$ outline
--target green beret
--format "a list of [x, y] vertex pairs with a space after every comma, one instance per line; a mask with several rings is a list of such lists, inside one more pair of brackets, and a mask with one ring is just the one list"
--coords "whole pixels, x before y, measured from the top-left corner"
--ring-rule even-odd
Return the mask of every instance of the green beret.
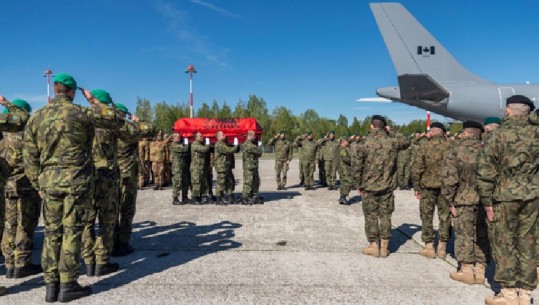
[[[16, 106], [23, 109], [28, 110], [26, 111], [31, 112], [32, 109], [30, 105], [27, 101], [20, 99], [16, 99], [11, 102], [11, 103]], [[9, 109], [7, 108], [5, 108], [3, 112], [5, 114], [9, 113]]]
[[113, 104], [117, 107], [116, 108], [125, 113], [129, 113], [128, 108], [124, 105], [120, 103], [115, 103]]
[[312, 135], [313, 133], [313, 132], [309, 130], [307, 133], [307, 135]]
[[278, 133], [281, 134], [285, 134], [285, 132], [286, 131], [282, 130]]
[[493, 123], [500, 124], [501, 124], [501, 120], [497, 117], [486, 117], [484, 121], [484, 125], [493, 124]]
[[106, 104], [108, 105], [112, 103], [112, 100], [109, 93], [107, 91], [100, 89], [96, 89], [91, 92], [94, 97], [102, 103]]
[[331, 130], [330, 132], [329, 130], [329, 134], [335, 134], [335, 131]]
[[77, 84], [74, 78], [68, 74], [62, 73], [58, 74], [56, 74], [54, 78], [54, 83], [60, 83], [73, 90], [74, 90], [78, 89]]

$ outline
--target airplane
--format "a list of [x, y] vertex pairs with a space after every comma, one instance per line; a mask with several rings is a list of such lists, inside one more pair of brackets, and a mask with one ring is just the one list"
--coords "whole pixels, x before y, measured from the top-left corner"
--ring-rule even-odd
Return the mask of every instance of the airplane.
[[497, 84], [484, 79], [472, 73], [462, 66], [400, 3], [371, 3], [370, 6], [378, 26], [397, 72], [398, 78], [398, 87], [387, 87], [377, 89], [376, 94], [380, 97], [410, 105], [461, 121], [470, 120], [481, 122], [487, 117], [503, 117], [505, 112], [505, 104], [508, 97], [517, 94], [529, 97], [539, 107], [539, 84]]

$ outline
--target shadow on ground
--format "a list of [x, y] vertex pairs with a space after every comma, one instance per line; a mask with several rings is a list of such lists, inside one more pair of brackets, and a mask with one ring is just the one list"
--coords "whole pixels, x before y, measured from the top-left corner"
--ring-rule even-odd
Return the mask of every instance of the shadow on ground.
[[277, 200], [288, 199], [292, 199], [296, 196], [301, 195], [299, 192], [295, 191], [276, 191], [274, 192], [266, 192], [259, 194], [264, 198], [264, 202], [279, 201]]
[[402, 246], [409, 240], [411, 240], [413, 235], [418, 232], [421, 231], [422, 227], [418, 225], [414, 224], [403, 223], [398, 227], [393, 230], [392, 236], [390, 240], [389, 248], [390, 252], [397, 252], [400, 248]]

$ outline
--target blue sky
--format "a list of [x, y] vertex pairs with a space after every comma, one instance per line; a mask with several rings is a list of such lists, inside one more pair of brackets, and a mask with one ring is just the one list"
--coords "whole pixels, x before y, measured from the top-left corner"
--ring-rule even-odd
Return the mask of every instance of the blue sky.
[[[0, 0], [0, 36], [2, 43], [0, 50], [0, 93], [10, 99], [25, 97], [36, 109], [46, 103], [46, 84], [42, 71], [49, 69], [56, 73], [65, 72], [73, 74], [81, 86], [89, 89], [102, 88], [109, 91], [115, 101], [124, 103], [133, 111], [137, 96], [149, 98], [153, 102], [183, 103], [189, 100], [189, 82], [184, 70], [192, 62], [200, 72], [194, 76], [195, 108], [203, 102], [225, 101], [233, 107], [240, 99], [246, 101], [251, 93], [264, 98], [270, 110], [277, 106], [286, 106], [297, 114], [314, 107], [323, 117], [335, 118], [340, 114], [360, 118], [377, 113], [384, 114], [401, 124], [425, 116], [425, 111], [401, 104], [379, 104], [354, 102], [359, 97], [374, 97], [376, 88], [397, 85], [395, 71], [368, 5], [368, 1], [349, 0], [172, 0], [16, 1]], [[480, 76], [496, 82], [522, 83], [539, 81], [537, 53], [539, 49], [539, 28], [536, 14], [539, 10], [539, 1], [445, 1], [441, 0], [423, 1], [411, 0], [401, 2], [464, 66]], [[86, 103], [81, 96], [77, 96], [77, 103]]]

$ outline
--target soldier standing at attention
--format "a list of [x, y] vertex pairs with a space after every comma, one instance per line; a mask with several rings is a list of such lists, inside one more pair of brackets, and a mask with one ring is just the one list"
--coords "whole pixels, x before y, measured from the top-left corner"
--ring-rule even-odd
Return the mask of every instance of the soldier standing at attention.
[[229, 147], [226, 142], [226, 137], [222, 131], [218, 131], [216, 134], [217, 142], [214, 149], [214, 160], [216, 172], [217, 173], [216, 186], [217, 204], [227, 205], [231, 203], [227, 191], [234, 188], [235, 180], [230, 178], [234, 176], [232, 172], [234, 165], [234, 161], [233, 154], [239, 151], [239, 147], [235, 146]]
[[[30, 263], [33, 246], [33, 242], [34, 232], [38, 224], [41, 207], [41, 199], [38, 194], [37, 190], [33, 187], [28, 178], [24, 173], [22, 154], [23, 144], [23, 131], [19, 132], [5, 132], [3, 136], [1, 156], [6, 160], [10, 170], [9, 176], [5, 190], [6, 197], [5, 218], [5, 227], [2, 239], [2, 252], [5, 258], [6, 274], [6, 278], [22, 278], [42, 272], [41, 266]], [[16, 99], [11, 103], [16, 106], [25, 109], [29, 114], [31, 111], [31, 106], [24, 100]], [[4, 108], [4, 114], [8, 114], [10, 109]]]
[[448, 153], [446, 164], [442, 173], [442, 194], [450, 205], [450, 211], [453, 217], [453, 223], [455, 230], [455, 254], [460, 266], [459, 272], [450, 272], [450, 278], [467, 284], [483, 284], [485, 279], [485, 270], [490, 258], [489, 243], [487, 235], [486, 215], [484, 207], [480, 205], [480, 200], [477, 188], [476, 172], [477, 166], [477, 158], [482, 146], [480, 137], [482, 130], [482, 126], [479, 122], [467, 121], [463, 122], [464, 136]]
[[355, 162], [360, 191], [362, 195], [362, 204], [365, 217], [365, 231], [370, 244], [362, 250], [362, 254], [378, 257], [387, 257], [389, 253], [388, 245], [391, 234], [391, 217], [394, 210], [394, 191], [396, 187], [397, 155], [398, 151], [407, 148], [410, 144], [409, 140], [403, 137], [390, 134], [385, 118], [379, 115], [373, 115], [371, 123], [371, 132], [363, 141], [358, 150]]
[[488, 133], [500, 127], [501, 123], [501, 122], [500, 118], [496, 117], [486, 117], [484, 121], [484, 132], [487, 133]]
[[537, 285], [535, 233], [539, 211], [539, 147], [537, 143], [539, 136], [539, 127], [529, 123], [528, 118], [529, 113], [534, 109], [534, 103], [527, 97], [520, 95], [513, 95], [506, 100], [506, 115], [500, 127], [490, 135], [479, 153], [477, 175], [479, 193], [486, 212], [488, 221], [497, 223], [493, 242], [496, 253], [496, 264], [495, 281], [501, 285], [501, 291], [496, 297], [488, 296], [485, 301], [487, 305], [498, 304], [531, 304], [531, 293]]
[[161, 190], [163, 186], [164, 180], [165, 160], [166, 162], [167, 147], [165, 139], [163, 137], [162, 131], [159, 131], [156, 136], [155, 140], [150, 143], [150, 160], [152, 165], [153, 177], [155, 184], [153, 190]]
[[347, 199], [353, 183], [352, 178], [352, 168], [351, 166], [352, 162], [348, 138], [343, 138], [341, 141], [340, 146], [337, 153], [339, 165], [340, 180], [341, 180], [339, 204], [344, 205], [348, 205], [350, 204]]
[[294, 143], [296, 146], [301, 148], [300, 157], [301, 162], [301, 166], [303, 170], [303, 174], [305, 179], [305, 190], [314, 190], [314, 176], [316, 155], [318, 148], [318, 144], [314, 140], [314, 135], [310, 130], [306, 135], [300, 136], [295, 139]]
[[260, 181], [258, 168], [259, 164], [259, 159], [262, 155], [262, 149], [258, 145], [255, 132], [250, 129], [247, 133], [247, 138], [243, 146], [243, 153], [242, 157], [243, 161], [243, 173], [244, 177], [243, 181], [242, 204], [264, 204], [259, 197], [259, 191]]
[[336, 178], [337, 168], [339, 160], [338, 161], [337, 151], [340, 146], [338, 141], [336, 140], [334, 131], [330, 131], [324, 138], [317, 141], [320, 148], [320, 152], [323, 157], [325, 173], [326, 173], [325, 180], [328, 185], [328, 190], [336, 190]]
[[142, 138], [139, 142], [139, 149], [138, 147], [140, 169], [138, 176], [138, 189], [140, 190], [149, 184], [150, 177], [151, 171], [151, 165], [148, 167], [146, 164], [147, 160], [149, 163], [149, 150], [150, 140], [147, 138]]
[[402, 190], [409, 190], [410, 170], [411, 148], [404, 150], [400, 150], [398, 154], [398, 168], [397, 175], [398, 187]]
[[293, 157], [292, 145], [286, 138], [285, 131], [280, 131], [275, 137], [269, 140], [268, 145], [275, 147], [275, 168], [276, 176], [277, 190], [284, 190], [287, 182], [287, 173], [289, 168], [289, 164]]
[[[181, 137], [179, 133], [174, 133], [170, 151], [171, 149], [171, 155], [172, 181], [173, 187], [172, 191], [173, 199], [173, 205], [188, 204], [188, 195], [190, 175], [189, 168], [190, 156], [189, 145], [181, 142]], [[178, 198], [180, 191], [182, 199], [181, 202]]]
[[195, 132], [195, 140], [191, 146], [191, 161], [190, 166], [191, 174], [192, 196], [194, 204], [206, 204], [209, 200], [208, 196], [209, 192], [207, 183], [208, 181], [207, 176], [208, 172], [207, 166], [209, 166], [207, 162], [208, 156], [210, 152], [210, 146], [203, 143], [203, 137], [201, 132]]
[[437, 256], [443, 260], [446, 256], [446, 245], [450, 238], [450, 221], [449, 206], [446, 200], [441, 194], [442, 170], [445, 164], [446, 158], [451, 145], [447, 140], [445, 136], [445, 128], [440, 122], [433, 122], [430, 127], [430, 140], [421, 142], [417, 151], [412, 168], [412, 179], [416, 197], [420, 200], [420, 216], [422, 223], [422, 239], [426, 247], [419, 252], [422, 256], [432, 259], [436, 258], [434, 246], [435, 235], [433, 225], [433, 220], [435, 209], [437, 206], [439, 222]]

